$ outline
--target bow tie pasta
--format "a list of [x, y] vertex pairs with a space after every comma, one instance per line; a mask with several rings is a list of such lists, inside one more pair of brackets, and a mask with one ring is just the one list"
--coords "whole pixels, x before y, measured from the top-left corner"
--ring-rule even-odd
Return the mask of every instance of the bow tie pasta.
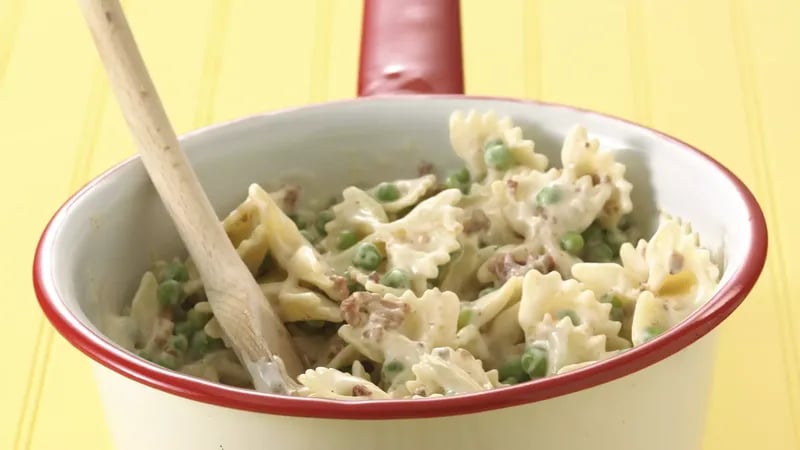
[[[292, 395], [341, 400], [371, 400], [449, 396], [492, 389], [575, 370], [643, 344], [681, 322], [713, 296], [721, 271], [687, 223], [663, 213], [653, 236], [633, 242], [631, 183], [625, 179], [626, 168], [580, 125], [569, 130], [561, 148], [561, 167], [548, 167], [548, 160], [508, 117], [459, 111], [451, 115], [449, 125], [450, 145], [465, 166], [442, 175], [425, 163], [419, 177], [385, 181], [366, 189], [350, 186], [325, 210], [306, 209], [300, 186], [288, 185], [269, 193], [254, 183], [245, 200], [222, 221], [226, 233], [292, 336], [309, 369], [291, 382]], [[252, 388], [250, 377], [226, 344], [191, 259], [157, 261], [142, 277], [131, 304], [107, 320], [109, 336], [124, 347], [161, 366], [215, 382]]]

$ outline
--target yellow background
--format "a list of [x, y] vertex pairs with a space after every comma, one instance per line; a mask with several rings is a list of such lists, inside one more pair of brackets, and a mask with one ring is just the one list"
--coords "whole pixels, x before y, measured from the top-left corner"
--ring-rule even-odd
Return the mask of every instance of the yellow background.
[[[723, 326], [705, 449], [799, 450], [800, 446], [800, 260], [795, 255], [800, 248], [800, 176], [793, 167], [800, 162], [797, 132], [800, 127], [800, 2], [772, 0], [464, 0], [462, 5], [467, 91], [570, 103], [618, 115], [659, 128], [704, 149], [736, 172], [755, 192], [765, 210], [771, 234], [769, 264], [751, 297]], [[86, 358], [68, 345], [44, 319], [34, 299], [30, 278], [32, 256], [38, 235], [57, 206], [86, 181], [134, 152], [74, 0], [0, 0], [0, 194], [4, 213], [0, 251], [2, 298], [0, 393], [0, 449], [110, 449], [109, 440]], [[179, 131], [266, 110], [354, 96], [361, 12], [361, 0], [127, 0], [124, 4], [166, 105]]]

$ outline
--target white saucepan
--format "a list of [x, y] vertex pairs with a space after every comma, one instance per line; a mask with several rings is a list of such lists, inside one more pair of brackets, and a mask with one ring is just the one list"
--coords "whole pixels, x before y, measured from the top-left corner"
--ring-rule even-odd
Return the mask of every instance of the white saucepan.
[[59, 209], [42, 235], [35, 259], [34, 282], [41, 307], [58, 332], [95, 362], [97, 382], [116, 449], [229, 450], [271, 449], [384, 450], [453, 448], [463, 450], [515, 449], [696, 450], [701, 441], [715, 353], [715, 328], [745, 299], [761, 272], [766, 257], [767, 233], [763, 214], [751, 193], [730, 171], [692, 146], [653, 130], [617, 118], [567, 106], [511, 99], [463, 96], [459, 11], [457, 0], [365, 0], [359, 99], [262, 114], [194, 131], [181, 140], [219, 216], [223, 217], [245, 197], [249, 183], [298, 177], [314, 195], [340, 191], [349, 184], [412, 176], [420, 159], [455, 168], [447, 134], [448, 115], [455, 110], [492, 110], [512, 117], [541, 152], [556, 160], [561, 141], [571, 125], [582, 124], [608, 148], [618, 149], [617, 158], [627, 165], [637, 217], [644, 222], [662, 208], [689, 221], [724, 267], [719, 288], [714, 297], [682, 323], [652, 341], [604, 361], [568, 373], [482, 393], [420, 400], [349, 402], [273, 396], [207, 382], [161, 368], [121, 349], [100, 332], [103, 315], [127, 303], [153, 256], [168, 257], [182, 252], [179, 238], [137, 156], [123, 162], [90, 182]]

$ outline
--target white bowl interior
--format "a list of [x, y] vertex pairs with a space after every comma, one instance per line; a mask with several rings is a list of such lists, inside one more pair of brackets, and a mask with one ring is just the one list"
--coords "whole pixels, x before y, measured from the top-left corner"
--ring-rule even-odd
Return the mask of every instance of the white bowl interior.
[[[724, 257], [723, 283], [745, 263], [745, 256], [751, 240], [749, 213], [734, 184], [706, 158], [659, 134], [616, 119], [564, 107], [499, 100], [412, 97], [406, 98], [379, 98], [321, 105], [254, 117], [189, 134], [182, 141], [221, 219], [245, 197], [249, 183], [257, 182], [270, 187], [288, 179], [302, 183], [306, 197], [328, 198], [350, 184], [371, 183], [415, 174], [419, 160], [428, 160], [440, 168], [460, 166], [448, 143], [448, 115], [456, 109], [494, 110], [500, 115], [510, 115], [553, 164], [558, 164], [561, 140], [574, 123], [586, 126], [591, 136], [600, 138], [602, 149], [618, 151], [617, 158], [628, 166], [626, 177], [634, 184], [633, 197], [636, 220], [651, 231], [659, 208], [690, 221], [705, 247], [710, 248], [719, 262]], [[73, 314], [88, 327], [99, 332], [99, 318], [129, 302], [142, 274], [155, 258], [169, 257], [184, 252], [178, 236], [149, 181], [140, 160], [134, 159], [102, 177], [67, 206], [53, 223], [52, 251], [42, 263], [46, 280]]]

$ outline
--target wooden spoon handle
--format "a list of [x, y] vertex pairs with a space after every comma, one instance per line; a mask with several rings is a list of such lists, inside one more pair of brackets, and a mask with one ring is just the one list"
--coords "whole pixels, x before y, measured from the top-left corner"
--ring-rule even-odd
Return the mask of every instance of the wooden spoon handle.
[[267, 344], [282, 358], [289, 374], [295, 375], [302, 370], [302, 364], [292, 345], [288, 332], [263, 296], [259, 287], [228, 239], [186, 156], [181, 147], [140, 54], [129, 26], [118, 0], [79, 0], [82, 10], [126, 121], [137, 145], [147, 172], [172, 218], [200, 273], [214, 313], [236, 350], [243, 356], [254, 362], [272, 356]]

